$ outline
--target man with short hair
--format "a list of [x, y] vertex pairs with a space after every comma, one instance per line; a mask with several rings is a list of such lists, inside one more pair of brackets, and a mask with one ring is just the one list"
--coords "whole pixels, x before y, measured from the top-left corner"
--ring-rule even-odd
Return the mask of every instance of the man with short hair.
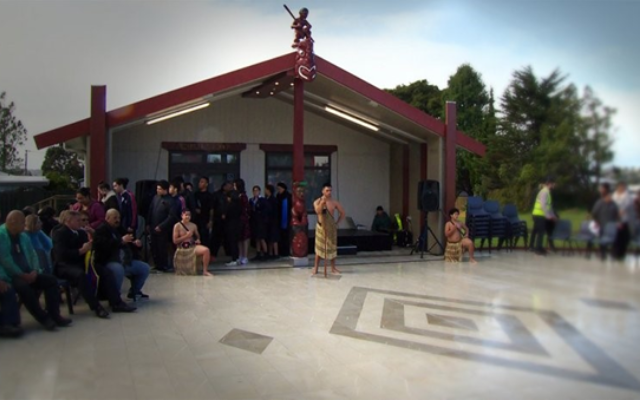
[[388, 214], [384, 210], [382, 206], [378, 206], [376, 209], [376, 214], [373, 220], [371, 230], [375, 232], [390, 233], [392, 229], [392, 221]]
[[[131, 287], [127, 297], [135, 301], [139, 298], [147, 298], [150, 297], [142, 292], [142, 288], [149, 274], [150, 269], [149, 265], [141, 261], [133, 259], [131, 246], [135, 246], [139, 248], [143, 245], [140, 240], [135, 238], [133, 234], [126, 231], [120, 224], [120, 215], [118, 211], [114, 209], [110, 209], [106, 214], [105, 221], [95, 232], [94, 237], [94, 262], [99, 265], [103, 265], [112, 272], [115, 278], [116, 287], [121, 290], [125, 275], [131, 279]], [[121, 310], [117, 307], [116, 312]]]
[[[61, 316], [59, 307], [60, 297], [57, 279], [52, 275], [42, 273], [35, 250], [34, 250], [29, 237], [24, 231], [25, 227], [25, 216], [20, 210], [14, 210], [8, 214], [5, 223], [0, 228], [0, 277], [5, 276], [2, 280], [11, 285], [31, 315], [47, 330], [55, 330], [56, 326], [64, 327], [70, 325], [72, 321]], [[39, 292], [44, 292], [46, 304], [46, 311], [39, 305]]]
[[[450, 221], [445, 224], [445, 235], [447, 243], [445, 254], [445, 261], [450, 262], [459, 254], [461, 262], [463, 250], [469, 250], [469, 262], [472, 264], [478, 264], [474, 256], [474, 243], [469, 237], [469, 228], [461, 221], [459, 219], [460, 212], [457, 208], [453, 208], [449, 212]], [[460, 253], [456, 253], [459, 249]]]
[[530, 243], [530, 249], [535, 246], [534, 250], [537, 255], [546, 255], [546, 251], [543, 247], [543, 241], [545, 233], [547, 233], [549, 246], [552, 250], [556, 251], [551, 238], [557, 217], [554, 211], [552, 202], [551, 191], [555, 186], [555, 179], [550, 176], [545, 181], [536, 197], [532, 213], [533, 219], [533, 228]]
[[[591, 210], [591, 214], [598, 228], [600, 238], [605, 232], [605, 228], [607, 224], [619, 222], [619, 211], [618, 207], [612, 198], [611, 187], [609, 183], [605, 182], [600, 184], [599, 188], [600, 198], [596, 202]], [[606, 260], [609, 249], [609, 244], [600, 244], [600, 256], [602, 261]]]
[[166, 180], [162, 180], [157, 183], [156, 193], [149, 208], [147, 219], [147, 227], [151, 234], [151, 250], [156, 270], [163, 272], [172, 272], [169, 267], [168, 252], [171, 243], [170, 239], [174, 224], [178, 222], [179, 220], [173, 198], [168, 194], [169, 184]]
[[280, 256], [287, 257], [290, 255], [290, 228], [292, 204], [292, 196], [288, 189], [286, 183], [280, 182], [276, 185], [277, 195], [277, 199], [279, 211], [279, 229], [280, 237], [278, 247], [278, 252]]
[[[92, 249], [92, 243], [89, 239], [87, 233], [81, 227], [82, 223], [81, 218], [81, 214], [77, 211], [68, 210], [64, 217], [64, 221], [53, 233], [53, 248], [54, 274], [58, 277], [67, 280], [71, 286], [77, 287], [80, 293], [92, 311], [94, 311], [97, 317], [107, 319], [109, 314], [98, 301], [96, 297], [96, 288], [91, 284], [87, 278], [85, 270], [85, 260], [86, 254]], [[102, 279], [109, 280], [109, 274], [99, 275]]]
[[212, 229], [213, 221], [213, 196], [211, 192], [209, 192], [209, 178], [203, 175], [199, 180], [198, 185], [198, 191], [194, 194], [196, 205], [193, 221], [197, 226], [200, 237], [201, 243], [209, 248], [211, 246], [210, 239], [210, 230]]
[[[320, 258], [325, 259], [325, 277], [326, 275], [326, 261], [331, 260], [331, 273], [341, 273], [335, 266], [335, 261], [337, 257], [337, 232], [339, 224], [346, 216], [345, 211], [339, 202], [332, 198], [332, 187], [330, 183], [324, 183], [322, 190], [322, 196], [314, 201], [313, 205], [318, 219], [315, 231], [315, 261], [312, 275], [317, 274]], [[335, 211], [338, 211], [339, 215], [337, 221], [334, 217]]]
[[228, 242], [225, 237], [225, 228], [226, 216], [228, 205], [228, 194], [233, 190], [233, 185], [231, 181], [226, 181], [221, 185], [220, 189], [213, 194], [213, 223], [211, 237], [211, 256], [215, 258], [218, 256], [218, 252], [221, 246], [224, 246], [225, 252], [226, 255], [231, 256], [232, 251], [231, 250]]

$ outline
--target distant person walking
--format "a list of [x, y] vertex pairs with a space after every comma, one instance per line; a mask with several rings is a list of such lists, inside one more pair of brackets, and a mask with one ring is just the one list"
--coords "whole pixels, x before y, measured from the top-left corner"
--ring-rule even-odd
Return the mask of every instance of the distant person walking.
[[632, 194], [628, 191], [626, 183], [622, 182], [617, 184], [616, 190], [611, 197], [618, 207], [620, 222], [615, 242], [613, 248], [613, 255], [615, 259], [622, 260], [625, 258], [627, 249], [633, 233], [635, 233], [634, 226], [636, 217], [635, 213], [634, 200]]
[[546, 180], [536, 197], [532, 213], [533, 219], [533, 229], [529, 247], [534, 249], [535, 253], [539, 255], [546, 255], [546, 251], [543, 247], [543, 243], [545, 232], [547, 233], [549, 246], [555, 252], [555, 247], [551, 239], [551, 236], [555, 227], [555, 222], [557, 218], [553, 208], [553, 204], [552, 200], [551, 191], [555, 186], [555, 179], [548, 176]]
[[[593, 219], [597, 225], [600, 237], [602, 237], [605, 232], [606, 225], [610, 223], [615, 223], [619, 221], [619, 211], [617, 206], [612, 197], [611, 188], [609, 183], [602, 183], [599, 188], [600, 198], [595, 204], [591, 212]], [[600, 244], [600, 256], [603, 261], [605, 260], [609, 249], [607, 244]]]

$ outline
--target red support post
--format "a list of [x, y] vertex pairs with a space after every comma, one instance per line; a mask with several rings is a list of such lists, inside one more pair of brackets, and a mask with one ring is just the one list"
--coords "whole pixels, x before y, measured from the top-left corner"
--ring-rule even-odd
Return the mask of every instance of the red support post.
[[402, 217], [405, 222], [406, 218], [409, 214], [409, 204], [410, 182], [410, 150], [409, 145], [403, 145], [402, 183]]
[[300, 182], [304, 180], [304, 81], [298, 78], [296, 78], [294, 82], [294, 102], [293, 133], [293, 182]]
[[97, 187], [98, 183], [106, 178], [107, 154], [107, 137], [106, 114], [106, 86], [91, 86], [91, 111], [89, 131], [90, 135], [90, 143], [89, 182], [85, 183], [85, 186], [90, 187], [93, 193], [97, 193]]
[[445, 162], [444, 199], [444, 208], [445, 212], [455, 206], [456, 196], [456, 153], [457, 131], [456, 127], [457, 123], [457, 116], [456, 103], [452, 101], [446, 101], [446, 114], [445, 157]]
[[[420, 145], [420, 181], [424, 181], [427, 180], [427, 176], [428, 150], [428, 146], [425, 142]], [[422, 210], [420, 218], [420, 232], [422, 232], [424, 228], [426, 214]]]

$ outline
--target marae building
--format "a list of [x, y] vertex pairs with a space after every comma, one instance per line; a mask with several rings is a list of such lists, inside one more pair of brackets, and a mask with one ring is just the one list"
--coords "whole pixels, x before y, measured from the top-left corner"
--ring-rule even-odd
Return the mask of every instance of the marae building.
[[[165, 179], [179, 175], [196, 184], [201, 175], [208, 176], [216, 190], [225, 179], [243, 178], [248, 187], [283, 181], [291, 187], [293, 157], [294, 113], [303, 124], [304, 162], [304, 178], [308, 182], [307, 203], [319, 195], [321, 184], [330, 181], [336, 196], [356, 223], [369, 225], [378, 204], [393, 213], [411, 216], [414, 222], [422, 218], [417, 203], [417, 182], [428, 179], [439, 181], [441, 210], [453, 206], [455, 199], [455, 149], [461, 148], [479, 155], [484, 155], [485, 146], [456, 129], [455, 103], [447, 102], [447, 121], [442, 121], [415, 108], [316, 55], [317, 79], [294, 90], [295, 52], [168, 92], [110, 111], [106, 111], [106, 86], [91, 87], [91, 114], [88, 118], [36, 135], [35, 142], [39, 149], [61, 143], [84, 156], [87, 186], [95, 188], [102, 179], [108, 182], [118, 177], [128, 177], [131, 182]], [[444, 213], [432, 213], [429, 224], [442, 227]], [[314, 220], [310, 214], [311, 229]]]

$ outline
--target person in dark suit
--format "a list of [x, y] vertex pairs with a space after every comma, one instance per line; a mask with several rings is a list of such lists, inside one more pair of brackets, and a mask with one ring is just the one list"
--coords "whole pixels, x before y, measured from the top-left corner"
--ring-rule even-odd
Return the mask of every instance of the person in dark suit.
[[282, 182], [279, 182], [276, 187], [277, 193], [276, 199], [277, 199], [279, 214], [279, 231], [280, 235], [279, 239], [278, 248], [279, 256], [288, 257], [290, 252], [290, 227], [292, 204], [292, 196], [288, 189], [286, 184]]
[[[109, 314], [98, 301], [96, 295], [96, 290], [86, 278], [85, 267], [85, 256], [92, 248], [92, 244], [85, 231], [81, 229], [81, 217], [78, 211], [68, 211], [65, 217], [64, 225], [54, 231], [53, 236], [54, 274], [59, 277], [66, 280], [73, 286], [77, 287], [80, 293], [90, 308], [100, 318], [108, 318]], [[115, 286], [115, 279], [109, 271], [96, 267], [100, 280], [100, 285], [106, 288], [113, 311], [119, 311], [119, 305], [124, 310], [129, 306], [123, 303]]]
[[173, 227], [179, 220], [176, 210], [174, 199], [168, 194], [169, 184], [166, 180], [162, 180], [157, 183], [156, 191], [157, 195], [153, 199], [147, 217], [147, 226], [151, 235], [151, 250], [156, 270], [163, 272], [172, 272], [169, 266], [168, 253], [168, 249], [171, 248], [171, 238]]
[[131, 287], [127, 297], [135, 301], [139, 298], [146, 298], [150, 297], [142, 292], [142, 288], [149, 274], [149, 265], [141, 261], [133, 259], [133, 253], [130, 246], [142, 247], [142, 242], [131, 233], [128, 233], [125, 228], [120, 225], [120, 214], [116, 209], [112, 209], [106, 212], [105, 222], [95, 231], [94, 238], [94, 260], [95, 264], [106, 268], [112, 272], [116, 281], [116, 286], [120, 291], [125, 275], [131, 279]]

